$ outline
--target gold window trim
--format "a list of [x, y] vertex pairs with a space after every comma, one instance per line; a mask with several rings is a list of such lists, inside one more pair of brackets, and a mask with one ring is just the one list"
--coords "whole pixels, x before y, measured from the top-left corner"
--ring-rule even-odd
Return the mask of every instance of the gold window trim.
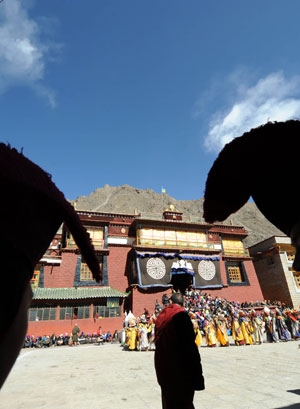
[[228, 274], [230, 282], [236, 283], [238, 282], [242, 282], [242, 280], [241, 271], [239, 266], [229, 266], [227, 267], [228, 271]]

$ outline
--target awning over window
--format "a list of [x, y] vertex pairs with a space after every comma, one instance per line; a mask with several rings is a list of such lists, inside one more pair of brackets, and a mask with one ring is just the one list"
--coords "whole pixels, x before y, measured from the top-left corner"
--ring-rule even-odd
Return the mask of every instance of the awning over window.
[[150, 252], [136, 252], [137, 277], [139, 286], [143, 288], [158, 287], [169, 287], [172, 274], [182, 274], [187, 273], [193, 276], [193, 284], [195, 288], [205, 289], [206, 288], [219, 288], [223, 287], [220, 272], [220, 257], [216, 256], [201, 254], [178, 253]]
[[128, 294], [115, 289], [111, 287], [96, 287], [90, 288], [92, 287], [84, 287], [80, 288], [38, 288], [33, 291], [33, 300], [72, 300], [77, 299], [100, 298], [124, 298], [128, 296]]

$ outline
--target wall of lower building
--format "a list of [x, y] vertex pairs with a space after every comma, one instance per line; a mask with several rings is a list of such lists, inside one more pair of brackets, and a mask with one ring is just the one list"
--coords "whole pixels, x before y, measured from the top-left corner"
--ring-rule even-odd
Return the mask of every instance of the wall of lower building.
[[109, 245], [109, 256], [107, 257], [108, 273], [108, 278], [109, 286], [121, 291], [125, 292], [128, 287], [128, 280], [127, 276], [130, 272], [130, 266], [128, 263], [128, 254], [132, 247], [127, 246]]
[[143, 290], [138, 287], [132, 289], [132, 311], [135, 316], [139, 316], [143, 314], [146, 307], [150, 314], [154, 313], [156, 300], [158, 300], [159, 304], [162, 305], [162, 296], [166, 293], [170, 298], [171, 294], [171, 289], [151, 289]]
[[292, 267], [292, 261], [288, 260], [286, 252], [281, 252], [283, 253], [279, 254], [286, 281], [291, 300], [291, 306], [295, 308], [299, 308], [300, 306], [300, 289], [297, 288], [294, 278], [293, 271], [291, 271]]
[[61, 264], [59, 266], [45, 265], [44, 268], [44, 288], [66, 288], [74, 286], [74, 281], [76, 266], [78, 255], [74, 253], [70, 252], [62, 252]]
[[44, 321], [33, 321], [28, 323], [28, 327], [27, 334], [37, 336], [51, 335], [54, 331], [56, 335], [64, 334], [66, 333], [70, 334], [76, 322], [80, 329], [85, 333], [92, 333], [97, 331], [100, 325], [103, 331], [109, 331], [113, 332], [117, 329], [119, 332], [123, 327], [124, 316], [122, 317], [111, 318], [93, 319], [94, 318], [87, 319]]
[[214, 297], [218, 296], [219, 297], [225, 298], [229, 301], [243, 302], [246, 301], [261, 301], [264, 299], [263, 295], [257, 275], [253, 264], [252, 260], [244, 260], [243, 262], [249, 283], [249, 285], [237, 285], [228, 283], [226, 271], [225, 262], [221, 260], [220, 266], [221, 276], [223, 283], [226, 287], [219, 289], [206, 289], [202, 291], [208, 293]]
[[255, 268], [259, 281], [262, 291], [264, 299], [272, 301], [278, 300], [288, 305], [292, 304], [290, 293], [287, 283], [282, 264], [280, 254], [275, 254], [275, 252], [272, 256], [273, 260], [273, 264], [268, 264], [268, 258], [261, 258], [254, 261]]

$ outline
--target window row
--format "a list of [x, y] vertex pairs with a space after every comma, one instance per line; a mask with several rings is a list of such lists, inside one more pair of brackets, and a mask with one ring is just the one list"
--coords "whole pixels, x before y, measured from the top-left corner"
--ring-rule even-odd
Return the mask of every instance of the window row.
[[[98, 248], [104, 248], [104, 232], [103, 227], [92, 227], [86, 226], [87, 233], [89, 234], [90, 239], [95, 247]], [[70, 233], [67, 234], [66, 243], [66, 247], [69, 248], [75, 248], [77, 247], [76, 243], [74, 239]]]
[[214, 247], [212, 243], [208, 243], [207, 237], [206, 233], [197, 232], [189, 231], [173, 230], [159, 229], [145, 228], [137, 229], [137, 245], [147, 245], [169, 247], [176, 247], [199, 248], [203, 248], [205, 249]]
[[241, 240], [230, 240], [222, 239], [222, 243], [224, 255], [232, 256], [233, 255], [237, 255], [248, 256], [249, 254], [248, 250], [244, 249], [244, 246]]
[[[59, 319], [59, 320], [88, 319], [90, 318], [91, 305], [82, 305], [80, 306], [66, 306], [60, 307], [59, 316], [57, 318], [57, 306], [49, 307], [33, 307], [28, 310], [28, 321], [43, 321]], [[117, 306], [94, 305], [93, 310], [93, 318], [112, 318], [121, 316], [121, 309], [119, 305]]]

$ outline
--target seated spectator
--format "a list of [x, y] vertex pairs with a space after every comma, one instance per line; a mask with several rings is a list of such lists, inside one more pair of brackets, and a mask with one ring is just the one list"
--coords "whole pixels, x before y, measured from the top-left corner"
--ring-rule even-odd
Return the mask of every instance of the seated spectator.
[[60, 346], [64, 344], [63, 334], [60, 334], [60, 335], [57, 340], [57, 345]]
[[24, 342], [24, 348], [29, 348], [31, 345], [31, 337], [28, 335], [27, 335]]
[[118, 331], [116, 330], [115, 330], [112, 338], [112, 342], [118, 342], [119, 339], [118, 335]]
[[106, 336], [106, 340], [107, 342], [111, 342], [112, 340], [112, 336], [110, 332], [111, 331], [108, 331]]
[[42, 339], [43, 343], [43, 347], [49, 347], [50, 345], [50, 337], [45, 335], [44, 336]]
[[41, 336], [37, 336], [35, 344], [34, 344], [36, 348], [42, 348], [43, 346], [43, 340]]
[[50, 345], [52, 346], [56, 346], [57, 344], [57, 335], [56, 337], [55, 332], [51, 335], [50, 340]]
[[69, 333], [65, 333], [63, 340], [63, 344], [66, 345], [70, 344], [69, 343], [69, 338], [70, 338], [68, 334]]

